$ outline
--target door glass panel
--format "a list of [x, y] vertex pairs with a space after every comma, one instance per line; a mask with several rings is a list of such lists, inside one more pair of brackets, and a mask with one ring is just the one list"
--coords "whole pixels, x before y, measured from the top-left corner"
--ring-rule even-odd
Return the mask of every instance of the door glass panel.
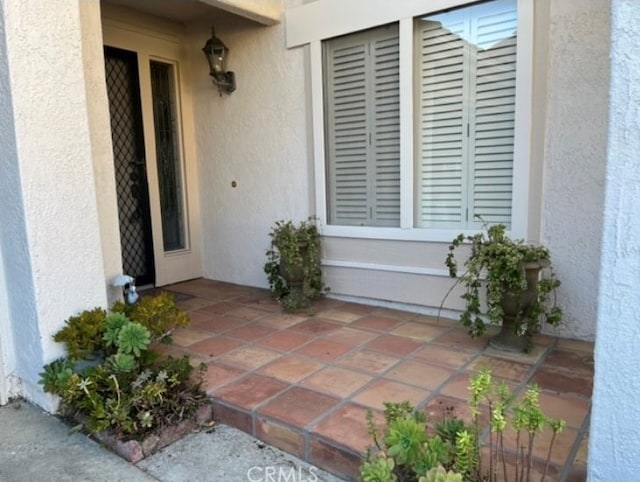
[[174, 65], [157, 61], [151, 61], [150, 65], [157, 164], [164, 250], [169, 251], [180, 250], [186, 247], [182, 181], [181, 158], [179, 146], [176, 90]]

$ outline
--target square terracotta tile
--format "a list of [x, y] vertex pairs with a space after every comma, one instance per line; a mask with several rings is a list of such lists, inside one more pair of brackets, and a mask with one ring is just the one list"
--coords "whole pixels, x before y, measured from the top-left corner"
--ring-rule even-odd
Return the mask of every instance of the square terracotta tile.
[[469, 379], [471, 374], [467, 372], [463, 372], [453, 377], [440, 389], [440, 393], [447, 396], [457, 398], [463, 400], [467, 400], [469, 393], [469, 386], [470, 384]]
[[360, 473], [359, 468], [362, 462], [362, 456], [360, 452], [352, 449], [348, 449], [335, 443], [331, 443], [320, 436], [313, 435], [309, 437], [308, 450], [308, 459], [310, 463], [317, 467], [321, 467], [347, 480], [352, 481], [359, 480]]
[[428, 364], [414, 360], [408, 360], [400, 363], [394, 367], [390, 371], [385, 374], [385, 377], [430, 390], [435, 390], [452, 375], [452, 371], [449, 369]]
[[378, 308], [372, 312], [372, 315], [385, 317], [401, 321], [405, 321], [413, 318], [414, 314], [405, 311], [397, 310], [389, 308]]
[[259, 340], [257, 343], [262, 346], [279, 351], [285, 352], [290, 351], [314, 339], [313, 336], [307, 334], [286, 330], [281, 330], [274, 333]]
[[196, 311], [191, 311], [187, 313], [190, 320], [190, 326], [193, 327], [194, 323], [205, 321], [211, 318], [212, 314], [204, 313]]
[[[261, 418], [257, 418], [255, 422], [255, 436], [259, 439], [288, 453], [304, 459], [305, 444], [304, 435], [302, 431]], [[253, 480], [264, 480], [262, 478]], [[251, 480], [250, 476], [247, 480]]]
[[461, 368], [465, 365], [472, 359], [474, 355], [468, 352], [455, 350], [436, 344], [427, 344], [411, 354], [412, 357], [429, 363], [446, 367], [453, 369], [457, 369]]
[[392, 335], [381, 335], [364, 346], [369, 349], [375, 350], [398, 356], [405, 356], [415, 351], [419, 348], [423, 346], [423, 344], [414, 340], [408, 338]]
[[338, 363], [341, 366], [374, 374], [380, 374], [384, 372], [400, 360], [399, 358], [394, 356], [385, 354], [371, 350], [363, 349], [357, 349], [344, 356]]
[[556, 347], [560, 350], [583, 352], [589, 354], [593, 354], [594, 348], [594, 343], [585, 341], [578, 340], [564, 339], [558, 339]]
[[379, 334], [368, 331], [347, 327], [344, 327], [327, 333], [323, 335], [324, 339], [335, 341], [350, 345], [354, 347], [365, 343], [375, 338]]
[[517, 382], [525, 381], [532, 366], [503, 359], [482, 355], [477, 358], [467, 366], [467, 370], [478, 372], [483, 369], [490, 369], [492, 376], [493, 376]]
[[392, 334], [409, 338], [419, 341], [430, 341], [443, 334], [446, 329], [426, 324], [413, 322], [408, 322], [392, 330]]
[[225, 335], [233, 338], [237, 338], [246, 341], [254, 341], [258, 339], [262, 338], [270, 334], [274, 333], [275, 329], [270, 327], [264, 326], [260, 324], [255, 323], [251, 323], [246, 325], [226, 331]]
[[367, 315], [361, 318], [351, 324], [351, 326], [379, 332], [388, 332], [402, 324], [402, 321], [396, 319], [380, 316]]
[[[367, 446], [372, 445], [373, 442], [368, 432], [366, 418], [367, 408], [353, 403], [347, 403], [326, 417], [313, 428], [313, 433], [321, 436], [332, 441], [337, 442], [358, 452], [363, 452]], [[377, 412], [377, 418], [380, 424], [382, 417], [381, 413]]]
[[217, 363], [209, 363], [207, 366], [207, 370], [203, 376], [203, 389], [210, 394], [220, 387], [236, 379], [247, 373], [243, 369], [228, 366]]
[[240, 346], [243, 344], [241, 341], [221, 336], [215, 336], [189, 346], [189, 352], [197, 353], [206, 357], [214, 357], [219, 356]]
[[328, 367], [323, 370], [311, 376], [302, 382], [302, 385], [321, 392], [340, 397], [346, 397], [362, 387], [371, 380], [371, 376], [343, 368], [333, 367]]
[[193, 321], [190, 326], [213, 333], [221, 333], [241, 326], [247, 323], [243, 320], [219, 315], [205, 315], [208, 317]]
[[241, 305], [229, 302], [223, 301], [217, 301], [219, 302], [212, 303], [207, 306], [198, 309], [197, 311], [205, 313], [222, 315], [230, 312], [237, 309], [241, 308]]
[[[429, 426], [433, 427], [438, 423], [446, 418], [456, 418], [462, 420], [467, 424], [471, 423], [472, 419], [471, 411], [466, 400], [454, 398], [439, 394], [429, 400], [423, 410], [426, 413]], [[487, 426], [489, 418], [487, 413], [484, 410], [480, 412], [481, 427]]]
[[268, 315], [269, 313], [257, 309], [244, 306], [240, 306], [240, 307], [228, 312], [227, 314], [233, 317], [249, 321], [253, 321], [259, 319]]
[[531, 383], [536, 383], [544, 390], [566, 395], [582, 397], [587, 399], [591, 398], [593, 387], [593, 377], [588, 374], [577, 372], [571, 372], [564, 369], [548, 366], [542, 366], [536, 371], [531, 380]]
[[547, 416], [554, 418], [560, 418], [566, 421], [567, 426], [580, 429], [583, 423], [589, 414], [591, 403], [587, 400], [571, 397], [563, 397], [556, 394], [545, 392], [540, 393], [540, 404], [543, 411]]
[[534, 344], [527, 353], [521, 352], [511, 352], [494, 348], [488, 345], [483, 354], [493, 357], [531, 365], [535, 364], [544, 356], [545, 356], [549, 348], [548, 346]]
[[290, 314], [280, 313], [275, 314], [269, 314], [259, 320], [262, 325], [269, 326], [276, 329], [285, 329], [305, 321], [307, 317]]
[[544, 362], [544, 367], [552, 367], [564, 370], [571, 373], [579, 373], [593, 376], [594, 364], [593, 354], [589, 352], [571, 351], [555, 349], [547, 356]]
[[250, 370], [256, 369], [272, 361], [280, 356], [278, 352], [255, 346], [245, 346], [225, 354], [219, 358], [220, 361], [232, 366], [238, 366]]
[[318, 335], [330, 332], [339, 329], [342, 325], [338, 323], [318, 318], [311, 318], [290, 327], [291, 331], [292, 330], [298, 331], [314, 335]]
[[319, 362], [304, 358], [292, 355], [284, 355], [265, 366], [260, 369], [260, 373], [291, 383], [295, 383], [323, 368], [325, 365]]
[[478, 352], [487, 346], [491, 335], [489, 334], [485, 334], [477, 338], [471, 338], [468, 334], [465, 329], [457, 328], [447, 332], [433, 340], [433, 343], [440, 344], [448, 348], [460, 351]]
[[333, 309], [320, 312], [317, 316], [328, 320], [335, 321], [346, 324], [350, 323], [359, 319], [363, 315], [361, 315], [338, 309]]
[[295, 351], [295, 353], [329, 362], [334, 361], [342, 355], [349, 351], [352, 348], [348, 345], [328, 340], [319, 339], [310, 342]]
[[323, 394], [300, 387], [293, 387], [279, 395], [260, 407], [257, 412], [261, 415], [270, 417], [294, 426], [300, 428], [305, 427], [342, 400], [339, 398]]
[[[571, 428], [565, 427], [563, 431], [557, 434], [553, 445], [550, 459], [552, 463], [563, 466], [567, 463], [568, 458], [576, 443], [577, 431]], [[536, 435], [533, 446], [533, 456], [542, 461], [546, 460], [550, 443], [552, 436], [552, 432], [550, 428], [545, 428], [542, 432]], [[516, 432], [513, 430], [507, 430], [504, 434], [504, 443], [506, 448], [512, 451], [516, 448]], [[523, 437], [521, 436], [521, 445], [523, 442]], [[524, 442], [525, 446], [528, 443]]]
[[183, 347], [187, 347], [195, 343], [202, 341], [211, 337], [211, 333], [201, 331], [188, 328], [178, 328], [172, 333], [171, 338], [173, 343], [178, 346]]
[[352, 400], [366, 406], [380, 410], [384, 410], [384, 402], [398, 402], [409, 401], [414, 407], [418, 405], [430, 395], [429, 391], [392, 380], [384, 379], [378, 379], [371, 383], [362, 391], [352, 398]]
[[208, 299], [194, 297], [183, 301], [177, 301], [177, 306], [182, 309], [186, 311], [190, 311], [197, 310], [203, 308], [212, 304], [212, 301]]
[[216, 391], [215, 395], [215, 399], [224, 401], [225, 403], [235, 405], [245, 409], [251, 410], [259, 404], [264, 402], [289, 386], [288, 383], [265, 376], [256, 374], [251, 374], [241, 379], [231, 383]]
[[355, 314], [362, 316], [366, 315], [371, 313], [378, 308], [374, 306], [354, 303], [346, 302], [340, 306], [340, 310]]

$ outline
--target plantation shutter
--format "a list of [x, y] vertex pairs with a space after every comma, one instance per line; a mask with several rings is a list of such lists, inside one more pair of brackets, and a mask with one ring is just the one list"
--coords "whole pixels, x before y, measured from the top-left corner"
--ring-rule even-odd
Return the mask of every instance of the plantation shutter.
[[475, 92], [475, 111], [471, 121], [472, 143], [470, 155], [473, 160], [472, 181], [472, 215], [470, 221], [474, 220], [475, 215], [480, 215], [484, 221], [491, 224], [502, 223], [509, 226], [511, 221], [515, 104], [517, 11], [515, 5], [507, 1], [501, 9], [495, 8], [485, 15], [479, 15], [474, 26], [477, 49], [475, 74], [472, 78], [472, 88]]
[[418, 124], [418, 157], [417, 175], [418, 185], [417, 226], [422, 227], [456, 227], [464, 220], [466, 200], [466, 146], [463, 138], [466, 134], [467, 114], [464, 110], [467, 87], [465, 81], [465, 65], [468, 61], [463, 36], [469, 31], [469, 22], [463, 19], [444, 28], [439, 21], [428, 20], [419, 22], [417, 53], [420, 68], [417, 82], [419, 87]]
[[325, 66], [325, 100], [327, 176], [327, 195], [329, 223], [341, 225], [398, 226], [400, 214], [399, 109], [399, 58], [397, 26], [381, 28], [331, 40], [324, 44]]
[[372, 130], [372, 144], [374, 159], [372, 170], [374, 177], [372, 181], [373, 191], [370, 196], [374, 203], [373, 215], [374, 219], [373, 224], [380, 226], [398, 226], [400, 216], [400, 123], [399, 100], [399, 39], [396, 35], [372, 42], [372, 56], [374, 72], [373, 80], [374, 84], [374, 100], [373, 104], [374, 114]]
[[416, 78], [418, 101], [416, 183], [416, 223], [418, 227], [445, 228], [470, 228], [482, 225], [474, 216], [480, 215], [485, 222], [510, 224], [511, 219], [515, 104], [515, 79], [517, 12], [515, 0], [500, 0], [480, 4], [416, 20], [416, 41], [417, 65]]

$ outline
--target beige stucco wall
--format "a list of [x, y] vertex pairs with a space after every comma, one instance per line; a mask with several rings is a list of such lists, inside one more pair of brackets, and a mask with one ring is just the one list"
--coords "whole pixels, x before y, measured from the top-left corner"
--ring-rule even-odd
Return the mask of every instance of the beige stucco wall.
[[3, 87], [3, 105], [0, 128], [6, 149], [3, 159], [2, 194], [2, 247], [10, 315], [9, 323], [15, 345], [14, 375], [21, 379], [23, 395], [48, 408], [52, 408], [52, 400], [43, 394], [37, 382], [42, 365], [61, 355], [63, 348], [52, 341], [52, 334], [61, 327], [65, 319], [83, 309], [106, 304], [105, 280], [93, 168], [82, 50], [82, 32], [78, 0], [60, 0], [53, 10], [47, 1], [2, 1], [2, 22], [6, 53], [0, 66], [0, 83]]
[[312, 211], [313, 187], [309, 135], [309, 117], [306, 93], [305, 49], [286, 50], [283, 24], [265, 27], [237, 17], [216, 25], [216, 34], [230, 49], [228, 68], [236, 73], [237, 89], [233, 94], [220, 97], [208, 74], [208, 66], [201, 49], [210, 35], [210, 21], [187, 26], [192, 76], [197, 148], [199, 159], [199, 173], [203, 239], [204, 276], [211, 278], [255, 286], [267, 286], [263, 270], [270, 226], [278, 219], [305, 219]]
[[103, 267], [105, 275], [105, 289], [110, 304], [121, 296], [120, 289], [111, 287], [111, 280], [122, 272], [121, 252], [114, 167], [109, 110], [104, 65], [101, 17], [99, 0], [85, 1], [79, 2], [82, 39], [82, 54], [85, 82], [85, 96], [87, 103], [88, 126], [91, 145], [91, 152], [99, 220]]
[[556, 0], [551, 2], [549, 25], [548, 91], [546, 124], [542, 240], [551, 249], [557, 273], [562, 282], [558, 300], [566, 313], [564, 324], [554, 331], [559, 334], [591, 340], [595, 337], [604, 191], [608, 115], [610, 6], [607, 0]]
[[[206, 78], [206, 65], [198, 50], [208, 36], [209, 24], [191, 29], [192, 68], [197, 71], [199, 63], [205, 75], [194, 75], [197, 135], [200, 161], [205, 276], [257, 286], [267, 285], [262, 270], [269, 226], [279, 218], [301, 219], [313, 210], [314, 181], [311, 166], [311, 136], [307, 47], [284, 50], [284, 34], [282, 25], [266, 28], [240, 21], [215, 27], [218, 34], [231, 49], [229, 68], [237, 72], [238, 90], [230, 96], [219, 97]], [[600, 225], [605, 140], [607, 67], [607, 3], [603, 0], [539, 0], [535, 1], [531, 165], [529, 175], [528, 240], [548, 243], [563, 285], [559, 299], [567, 314], [567, 324], [557, 332], [565, 336], [590, 339], [594, 337]], [[334, 295], [397, 302], [435, 313], [452, 282], [444, 268], [447, 243], [336, 238], [324, 238], [325, 275]], [[445, 306], [450, 309], [460, 308], [460, 301], [454, 291]], [[233, 180], [237, 181], [237, 188], [230, 187]], [[297, 2], [287, 2], [288, 9]]]

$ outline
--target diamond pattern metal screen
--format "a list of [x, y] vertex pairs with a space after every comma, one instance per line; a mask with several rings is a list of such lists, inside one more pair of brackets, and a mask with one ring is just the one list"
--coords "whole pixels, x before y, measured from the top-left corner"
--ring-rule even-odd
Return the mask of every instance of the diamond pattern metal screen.
[[148, 194], [139, 119], [139, 99], [137, 98], [133, 80], [137, 78], [137, 66], [124, 56], [112, 55], [105, 54], [105, 64], [110, 113], [119, 219], [123, 268], [123, 272], [135, 277], [140, 284], [153, 282], [153, 267], [149, 228], [147, 224], [149, 218], [148, 207]]

